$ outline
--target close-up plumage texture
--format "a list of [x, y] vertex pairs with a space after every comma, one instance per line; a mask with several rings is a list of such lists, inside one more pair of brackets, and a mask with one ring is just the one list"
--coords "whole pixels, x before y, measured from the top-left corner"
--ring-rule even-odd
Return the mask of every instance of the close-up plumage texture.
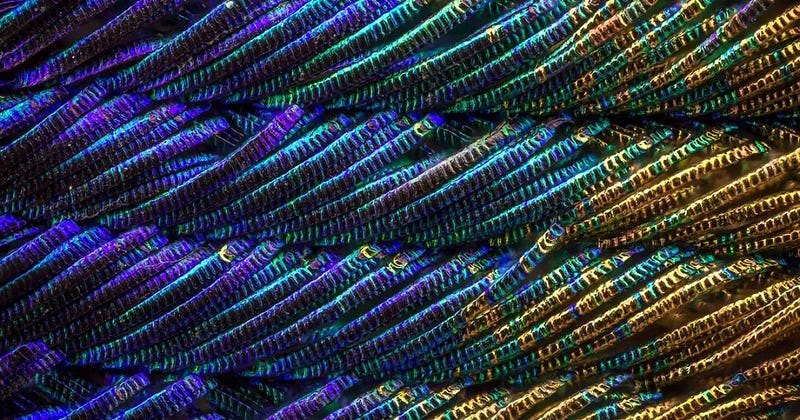
[[794, 418], [800, 414], [800, 155], [800, 6], [796, 1], [660, 0], [0, 0], [0, 418], [137, 419], [178, 418], [482, 419], [497, 418], [651, 419]]

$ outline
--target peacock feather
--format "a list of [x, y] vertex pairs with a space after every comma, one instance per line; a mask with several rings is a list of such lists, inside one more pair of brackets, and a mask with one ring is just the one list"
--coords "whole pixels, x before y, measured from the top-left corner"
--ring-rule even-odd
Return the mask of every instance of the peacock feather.
[[460, 419], [508, 418], [575, 419], [793, 418], [800, 410], [800, 215], [800, 5], [796, 1], [656, 0], [138, 0], [0, 0], [0, 418], [200, 418]]

